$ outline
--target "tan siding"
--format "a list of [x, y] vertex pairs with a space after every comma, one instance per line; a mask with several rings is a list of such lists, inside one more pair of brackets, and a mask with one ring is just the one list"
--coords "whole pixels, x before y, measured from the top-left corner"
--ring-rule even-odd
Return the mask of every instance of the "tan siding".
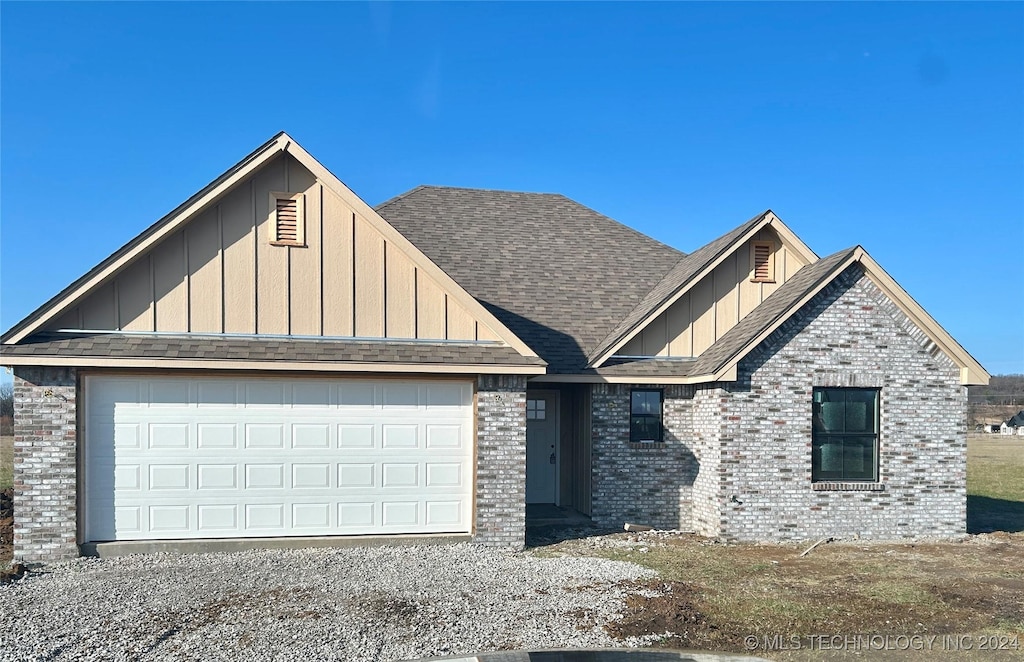
[[162, 332], [187, 332], [188, 316], [188, 307], [183, 232], [177, 232], [158, 245], [153, 251], [153, 276], [155, 295], [156, 329]]
[[445, 313], [445, 295], [443, 289], [421, 271], [417, 273], [417, 323], [418, 337], [422, 339], [444, 339], [446, 326]]
[[117, 279], [118, 287], [118, 301], [120, 310], [119, 314], [121, 329], [132, 331], [153, 331], [153, 293], [150, 262], [149, 256], [145, 256], [126, 269]]
[[388, 243], [386, 250], [386, 338], [416, 338], [416, 304], [414, 266], [407, 257], [393, 246]]
[[204, 333], [218, 333], [222, 331], [222, 298], [223, 293], [222, 274], [220, 259], [220, 232], [217, 208], [208, 211], [187, 226], [186, 233], [188, 248], [189, 287], [190, 331]]
[[475, 340], [475, 324], [473, 319], [460, 304], [451, 297], [447, 297], [447, 339], [454, 340]]
[[[116, 281], [85, 297], [76, 308], [48, 327], [81, 328], [82, 313], [92, 328], [143, 331], [251, 334], [279, 334], [475, 340], [498, 340], [497, 335], [425, 272], [421, 266], [365, 218], [357, 217], [350, 203], [331, 191], [297, 160], [285, 154], [274, 159], [223, 196], [116, 276]], [[271, 246], [271, 192], [302, 194], [305, 246]]]
[[667, 354], [667, 348], [666, 315], [662, 314], [653, 320], [643, 332], [643, 355], [652, 356], [663, 355]]
[[788, 280], [794, 276], [801, 267], [806, 266], [805, 261], [801, 259], [801, 256], [794, 251], [786, 250], [785, 254], [783, 274], [785, 279]]
[[257, 225], [257, 317], [257, 334], [288, 334], [290, 310], [288, 303], [288, 247], [270, 245], [272, 235], [269, 196], [270, 191], [283, 191], [285, 187], [285, 160], [282, 156], [269, 163], [256, 174], [254, 179], [255, 197], [255, 217]]
[[332, 192], [323, 190], [323, 304], [324, 336], [353, 336], [353, 237], [352, 210]]
[[[671, 356], [697, 356], [725, 334], [798, 270], [807, 263], [799, 253], [788, 248], [773, 229], [765, 228], [727, 257], [708, 275], [674, 303], [632, 339], [615, 353], [622, 355], [658, 356], [667, 354]], [[774, 244], [775, 283], [752, 282], [753, 272], [751, 253], [753, 241], [770, 241]]]
[[737, 259], [742, 273], [739, 284], [739, 297], [741, 318], [750, 313], [762, 300], [762, 284], [758, 282], [752, 282], [753, 273], [750, 241], [740, 248]]
[[224, 332], [251, 334], [256, 332], [255, 319], [255, 254], [256, 242], [254, 226], [255, 213], [252, 206], [254, 192], [250, 183], [244, 183], [226, 195], [220, 205], [220, 211], [222, 231], [224, 280], [223, 305]]
[[498, 336], [485, 324], [478, 322], [476, 331], [478, 340], [485, 341], [495, 341], [499, 340]]
[[288, 188], [290, 192], [304, 192], [304, 205], [305, 247], [286, 247], [290, 260], [290, 333], [297, 335], [321, 335], [321, 237], [321, 187], [310, 172], [289, 156], [288, 171]]
[[643, 333], [641, 332], [624, 345], [617, 353], [617, 354], [625, 356], [643, 356]]
[[735, 255], [729, 255], [714, 271], [714, 281], [716, 304], [715, 320], [716, 330], [715, 340], [719, 338], [738, 322], [738, 287], [737, 260]]
[[46, 327], [47, 330], [72, 329], [79, 329], [83, 328], [81, 322], [80, 310], [77, 306], [68, 311], [53, 323]]
[[362, 218], [357, 217], [355, 227], [355, 335], [359, 337], [384, 337], [384, 238]]
[[693, 320], [693, 344], [694, 356], [698, 355], [713, 344], [716, 330], [715, 319], [714, 293], [711, 274], [691, 290], [691, 297]]
[[84, 329], [94, 329], [111, 330], [117, 328], [115, 309], [114, 284], [111, 282], [101, 287], [82, 304], [82, 321]]
[[692, 332], [690, 302], [690, 294], [686, 293], [667, 311], [669, 347], [669, 355], [674, 356], [688, 357], [693, 355]]

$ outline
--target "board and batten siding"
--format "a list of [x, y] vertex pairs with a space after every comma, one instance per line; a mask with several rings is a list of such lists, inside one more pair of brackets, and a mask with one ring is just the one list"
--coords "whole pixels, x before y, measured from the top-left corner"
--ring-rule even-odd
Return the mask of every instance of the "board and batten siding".
[[[68, 329], [390, 338], [449, 340], [498, 340], [497, 334], [477, 319], [409, 257], [290, 155], [283, 155], [270, 162], [118, 274], [49, 326], [49, 330]], [[270, 192], [301, 192], [304, 196], [305, 246], [271, 245]]]
[[[786, 246], [776, 232], [770, 228], [764, 228], [730, 255], [633, 338], [615, 353], [621, 356], [655, 356], [696, 357], [712, 345], [808, 262], [800, 254]], [[771, 241], [774, 247], [775, 282], [753, 282], [753, 263], [751, 257], [754, 242]]]

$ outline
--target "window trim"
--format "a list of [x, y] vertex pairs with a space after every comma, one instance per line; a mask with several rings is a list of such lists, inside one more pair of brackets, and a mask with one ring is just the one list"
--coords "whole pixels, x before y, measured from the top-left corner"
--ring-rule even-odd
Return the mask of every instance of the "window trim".
[[[629, 442], [635, 444], [657, 444], [664, 443], [664, 389], [654, 388], [631, 388], [629, 394], [629, 411], [628, 409]], [[658, 393], [659, 410], [657, 415], [651, 414], [634, 414], [633, 407], [633, 401], [634, 393]], [[656, 418], [658, 423], [658, 435], [656, 439], [641, 438], [635, 433], [633, 422], [634, 416], [638, 416], [648, 418]]]
[[[775, 242], [770, 240], [757, 240], [751, 242], [750, 251], [750, 281], [757, 283], [776, 283]], [[758, 270], [759, 262], [757, 258], [758, 248], [767, 249], [768, 252], [764, 263], [767, 274], [764, 276], [758, 276]]]
[[[848, 484], [865, 486], [879, 483], [881, 479], [881, 420], [882, 398], [881, 388], [859, 387], [817, 386], [812, 388], [811, 427], [811, 481], [816, 489], [830, 489], [834, 486]], [[816, 422], [816, 418], [820, 414], [816, 411], [818, 393], [827, 391], [848, 393], [852, 392], [869, 392], [874, 394], [873, 403], [873, 431], [869, 433], [863, 432], [845, 432], [825, 431], [821, 425], [821, 436], [832, 438], [839, 438], [844, 442], [841, 447], [845, 453], [845, 438], [873, 436], [873, 440], [871, 476], [866, 478], [860, 477], [848, 477], [845, 473], [840, 476], [824, 477], [819, 461], [818, 475], [815, 474], [815, 454], [819, 452], [816, 440], [819, 434], [819, 426]]]
[[[306, 247], [305, 235], [305, 208], [303, 192], [289, 192], [271, 191], [269, 195], [269, 244], [277, 246]], [[296, 202], [296, 240], [279, 239], [279, 222], [277, 214], [278, 202], [284, 200], [290, 200]]]

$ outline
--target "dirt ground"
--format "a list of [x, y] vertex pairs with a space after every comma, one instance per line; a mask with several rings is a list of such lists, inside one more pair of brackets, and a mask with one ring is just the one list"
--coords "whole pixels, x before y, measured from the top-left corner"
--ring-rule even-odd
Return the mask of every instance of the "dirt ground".
[[[893, 544], [841, 541], [821, 545], [804, 557], [798, 555], [810, 545], [732, 545], [712, 542], [692, 535], [656, 533], [623, 534], [568, 541], [534, 550], [542, 555], [591, 555], [634, 562], [660, 571], [660, 578], [635, 587], [636, 593], [627, 599], [623, 619], [606, 626], [607, 632], [619, 638], [660, 633], [664, 647], [753, 653], [773, 659], [931, 659], [935, 657], [977, 659], [1024, 659], [1024, 534], [993, 533], [967, 537], [963, 542], [924, 542]], [[991, 658], [976, 650], [949, 651], [949, 647], [982, 640], [1008, 647]], [[851, 650], [858, 644], [843, 643], [845, 650], [813, 650], [815, 644], [835, 647], [857, 635], [863, 635], [859, 651]], [[867, 637], [888, 637], [888, 650], [870, 650]], [[920, 644], [921, 650], [899, 650], [901, 645]]]

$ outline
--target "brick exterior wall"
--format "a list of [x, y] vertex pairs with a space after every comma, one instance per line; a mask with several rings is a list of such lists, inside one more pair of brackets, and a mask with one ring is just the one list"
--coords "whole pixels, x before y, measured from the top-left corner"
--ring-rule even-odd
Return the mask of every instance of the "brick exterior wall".
[[[718, 482], [719, 528], [715, 531], [713, 514], [701, 512], [694, 518], [703, 532], [736, 541], [809, 539], [828, 536], [885, 539], [922, 536], [952, 537], [966, 531], [966, 387], [960, 385], [959, 370], [865, 275], [859, 265], [853, 265], [738, 364], [738, 382], [725, 384], [718, 390], [721, 407], [719, 458], [704, 460], [698, 484]], [[811, 403], [813, 387], [880, 387], [879, 482], [871, 485], [852, 483], [814, 486], [811, 481]]]
[[76, 405], [76, 371], [71, 368], [18, 367], [15, 372], [14, 385], [14, 559], [25, 562], [46, 562], [78, 556], [77, 534]]
[[489, 546], [521, 549], [525, 546], [526, 424], [526, 378], [518, 376], [495, 376], [481, 375], [477, 381], [476, 514], [474, 542]]
[[707, 384], [697, 388], [694, 396], [693, 413], [693, 426], [697, 441], [696, 453], [699, 469], [693, 485], [692, 529], [698, 534], [710, 537], [717, 537], [721, 532], [724, 501], [720, 488], [720, 474], [722, 454], [720, 450], [721, 424], [725, 403], [725, 394], [719, 385]]
[[632, 388], [653, 388], [639, 385], [597, 384], [592, 387], [591, 433], [592, 437], [592, 520], [601, 525], [621, 527], [625, 521], [671, 529], [689, 529], [691, 521], [692, 487], [698, 468], [695, 450], [697, 442], [693, 427], [694, 388], [690, 386], [667, 386], [663, 388], [663, 413], [664, 439], [663, 443], [639, 444], [629, 442], [630, 395]]

